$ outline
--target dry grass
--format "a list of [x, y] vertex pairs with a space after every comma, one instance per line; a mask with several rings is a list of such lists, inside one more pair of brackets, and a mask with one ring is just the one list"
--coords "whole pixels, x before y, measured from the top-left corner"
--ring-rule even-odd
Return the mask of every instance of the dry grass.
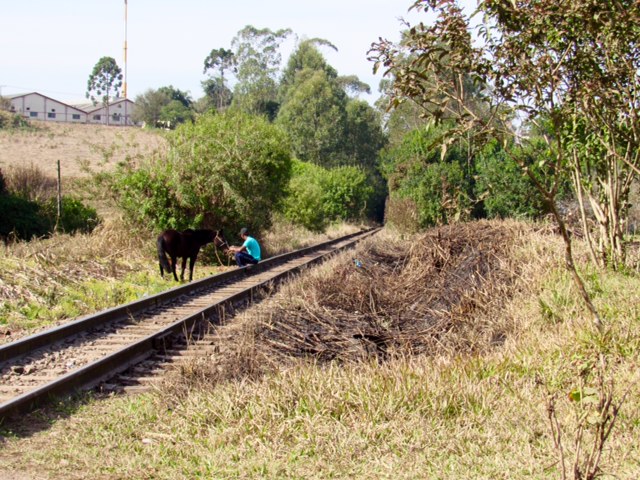
[[64, 184], [66, 180], [87, 176], [92, 172], [98, 172], [112, 169], [118, 163], [129, 159], [134, 161], [166, 148], [166, 143], [160, 133], [137, 128], [78, 124], [32, 122], [32, 128], [13, 130], [0, 130], [0, 169], [4, 170], [10, 167], [37, 167], [46, 175], [55, 179], [57, 175], [57, 161], [61, 161], [61, 174]]
[[[389, 233], [306, 274], [266, 302], [251, 309], [219, 331], [219, 353], [187, 366], [169, 379], [163, 389], [151, 395], [91, 402], [45, 431], [26, 436], [6, 431], [7, 440], [0, 456], [0, 471], [31, 472], [55, 478], [312, 478], [559, 478], [559, 465], [547, 419], [548, 393], [558, 395], [557, 414], [569, 459], [575, 452], [574, 438], [583, 406], [570, 402], [566, 394], [580, 385], [594, 386], [594, 359], [605, 358], [616, 401], [630, 388], [603, 456], [602, 471], [613, 478], [638, 478], [640, 471], [640, 405], [637, 373], [640, 348], [640, 280], [636, 273], [598, 273], [584, 267], [583, 275], [608, 328], [603, 337], [593, 330], [568, 277], [560, 265], [561, 241], [546, 229], [512, 223], [484, 222], [403, 239]], [[385, 355], [352, 334], [374, 326], [391, 342]], [[586, 429], [585, 448], [592, 432]], [[353, 261], [359, 260], [367, 275]]]
[[272, 227], [260, 240], [267, 256], [274, 256], [285, 252], [302, 248], [353, 233], [360, 230], [362, 226], [344, 223], [340, 223], [331, 225], [322, 233], [318, 233], [312, 232], [300, 226], [292, 224], [283, 218], [276, 218]]

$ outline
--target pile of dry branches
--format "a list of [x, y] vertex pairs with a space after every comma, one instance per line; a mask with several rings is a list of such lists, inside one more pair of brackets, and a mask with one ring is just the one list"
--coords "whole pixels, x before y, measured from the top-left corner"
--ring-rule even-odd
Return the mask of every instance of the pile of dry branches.
[[[441, 227], [409, 241], [394, 241], [389, 238], [373, 239], [353, 254], [342, 259], [330, 275], [310, 276], [302, 282], [296, 298], [272, 304], [268, 316], [262, 315], [255, 334], [273, 353], [294, 356], [310, 355], [321, 360], [366, 358], [373, 355], [381, 359], [394, 355], [430, 353], [443, 348], [467, 351], [500, 339], [504, 333], [491, 331], [487, 315], [502, 303], [517, 275], [509, 260], [509, 250], [514, 245], [520, 227], [498, 223], [478, 222]], [[489, 342], [479, 341], [488, 335]]]
[[509, 333], [506, 325], [491, 318], [517, 288], [518, 271], [511, 252], [524, 236], [525, 225], [514, 222], [475, 222], [438, 228], [407, 240], [384, 232], [366, 241], [357, 248], [300, 277], [267, 301], [248, 311], [237, 320], [216, 330], [214, 341], [217, 353], [197, 365], [192, 365], [182, 382], [213, 383], [239, 377], [245, 378], [258, 375], [277, 366], [283, 367], [298, 358], [309, 358], [319, 362], [377, 360], [420, 354], [459, 353], [477, 351], [503, 341]]

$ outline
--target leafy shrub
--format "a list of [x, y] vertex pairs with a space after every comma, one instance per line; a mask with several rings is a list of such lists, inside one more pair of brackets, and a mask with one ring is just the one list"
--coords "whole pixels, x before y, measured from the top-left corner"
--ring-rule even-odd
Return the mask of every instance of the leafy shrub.
[[41, 204], [12, 195], [0, 195], [0, 238], [6, 239], [14, 236], [23, 239], [28, 239], [47, 235], [50, 231], [51, 224], [49, 220], [42, 210]]
[[[97, 213], [95, 209], [84, 204], [78, 199], [73, 197], [63, 196], [61, 200], [61, 215], [57, 226], [60, 231], [67, 233], [74, 233], [78, 232], [85, 233], [89, 233], [94, 230], [100, 221]], [[48, 219], [49, 223], [55, 226], [57, 214], [57, 200], [52, 198], [43, 205], [43, 210]]]
[[309, 163], [295, 160], [292, 177], [289, 184], [289, 194], [284, 202], [283, 210], [286, 219], [297, 225], [301, 225], [312, 231], [318, 232], [323, 230], [327, 224], [327, 220], [323, 208], [323, 193], [320, 179], [323, 175], [325, 171], [322, 167]]
[[[465, 153], [459, 145], [452, 145], [445, 149], [439, 141], [440, 133], [439, 129], [425, 130], [421, 129], [408, 133], [400, 145], [386, 152], [383, 158], [383, 171], [389, 182], [390, 196], [392, 200], [409, 199], [416, 209], [418, 227], [422, 228], [470, 218], [473, 206], [471, 176], [463, 167], [466, 163]], [[396, 219], [388, 216], [399, 212], [404, 217], [401, 211], [393, 208], [387, 210], [387, 220], [393, 223], [406, 224], [406, 218]]]
[[[498, 142], [494, 142], [489, 145], [477, 156], [476, 163], [477, 181], [475, 186], [476, 196], [483, 199], [483, 204], [486, 214], [489, 218], [524, 217], [533, 218], [538, 217], [545, 213], [544, 200], [534, 184], [517, 163], [499, 147]], [[539, 148], [538, 151], [527, 153], [526, 163], [532, 168], [536, 169], [536, 161], [545, 155], [545, 151]]]
[[286, 186], [290, 178], [291, 166], [290, 149], [284, 132], [264, 119], [239, 113], [227, 112], [223, 114], [211, 114], [200, 117], [196, 122], [183, 124], [167, 136], [171, 147], [165, 157], [151, 158], [137, 169], [127, 165], [120, 166], [109, 182], [115, 193], [117, 202], [134, 220], [158, 230], [166, 228], [209, 227], [221, 226], [235, 233], [242, 226], [247, 226], [255, 233], [269, 226], [272, 214], [286, 194]]
[[327, 170], [321, 181], [323, 193], [323, 209], [327, 218], [331, 221], [338, 220], [357, 220], [365, 218], [367, 205], [374, 192], [373, 187], [369, 182], [367, 176], [361, 168], [352, 166], [343, 166]]
[[363, 169], [358, 167], [346, 166], [329, 169], [307, 162], [295, 161], [293, 171], [293, 175], [289, 184], [289, 194], [284, 203], [283, 209], [285, 218], [295, 224], [303, 226], [311, 231], [321, 231], [330, 223], [337, 220], [359, 220], [366, 217], [368, 205], [374, 194], [374, 189]]

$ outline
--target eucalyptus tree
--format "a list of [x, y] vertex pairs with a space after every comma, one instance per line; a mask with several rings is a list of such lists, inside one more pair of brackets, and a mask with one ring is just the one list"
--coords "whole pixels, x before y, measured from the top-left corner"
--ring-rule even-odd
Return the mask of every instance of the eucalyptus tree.
[[231, 43], [236, 69], [236, 82], [232, 106], [244, 112], [254, 114], [265, 114], [271, 119], [275, 118], [279, 106], [278, 97], [278, 78], [281, 60], [280, 44], [292, 33], [290, 29], [281, 29], [276, 31], [266, 28], [261, 29], [248, 25], [238, 32]]
[[279, 87], [281, 102], [285, 99], [288, 94], [290, 88], [296, 84], [296, 78], [299, 73], [305, 70], [322, 70], [330, 80], [338, 78], [338, 74], [337, 70], [328, 64], [318, 47], [324, 46], [338, 52], [337, 47], [327, 40], [318, 38], [311, 39], [305, 39], [299, 42], [287, 61], [287, 64], [282, 74]]
[[331, 78], [324, 70], [314, 70], [307, 68], [297, 74], [295, 84], [291, 86], [278, 114], [277, 121], [288, 132], [291, 139], [292, 149], [297, 158], [327, 167], [338, 165], [344, 162], [344, 145], [346, 126], [346, 95], [336, 82], [335, 78]]
[[109, 124], [109, 112], [110, 98], [119, 96], [123, 81], [123, 76], [122, 71], [113, 57], [102, 57], [95, 65], [88, 79], [87, 86], [86, 97], [91, 99], [95, 106], [100, 100], [105, 107], [107, 112], [107, 124]]

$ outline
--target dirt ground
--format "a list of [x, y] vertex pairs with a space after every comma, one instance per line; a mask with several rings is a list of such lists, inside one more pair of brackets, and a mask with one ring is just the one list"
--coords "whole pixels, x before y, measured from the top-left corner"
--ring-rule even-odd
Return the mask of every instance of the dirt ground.
[[97, 172], [111, 169], [119, 162], [129, 159], [135, 160], [166, 148], [166, 141], [159, 132], [143, 130], [137, 127], [125, 127], [45, 122], [32, 122], [32, 128], [17, 130], [0, 130], [0, 169], [7, 169], [13, 166], [38, 166], [45, 174], [56, 177], [57, 159], [61, 161], [61, 177], [65, 179], [88, 176], [90, 172]]

